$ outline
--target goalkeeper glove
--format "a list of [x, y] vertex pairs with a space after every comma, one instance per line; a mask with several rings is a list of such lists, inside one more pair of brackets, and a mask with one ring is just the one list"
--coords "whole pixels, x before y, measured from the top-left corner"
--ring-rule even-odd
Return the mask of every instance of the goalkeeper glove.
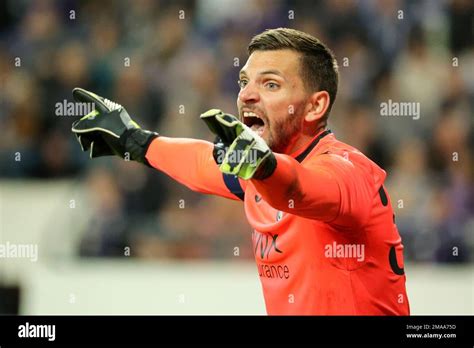
[[134, 160], [149, 165], [145, 157], [148, 147], [153, 140], [159, 136], [158, 133], [142, 130], [138, 124], [132, 120], [125, 109], [120, 105], [86, 90], [76, 87], [73, 91], [73, 97], [78, 102], [93, 103], [96, 109], [79, 120], [74, 122], [72, 126], [72, 131], [76, 136], [80, 144], [83, 151], [90, 151], [90, 157], [93, 158], [102, 156], [117, 155], [123, 158]]
[[223, 112], [217, 109], [211, 109], [200, 116], [211, 131], [218, 136], [218, 140], [215, 144], [213, 155], [222, 173], [235, 175], [246, 180], [251, 178], [263, 180], [273, 174], [277, 164], [276, 158], [264, 140], [234, 116]]

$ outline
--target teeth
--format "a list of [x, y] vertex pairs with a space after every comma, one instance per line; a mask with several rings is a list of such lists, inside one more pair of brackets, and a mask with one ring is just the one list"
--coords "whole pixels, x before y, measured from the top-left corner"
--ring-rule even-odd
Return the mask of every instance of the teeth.
[[245, 112], [243, 113], [244, 117], [255, 117], [260, 118], [259, 116], [252, 112]]

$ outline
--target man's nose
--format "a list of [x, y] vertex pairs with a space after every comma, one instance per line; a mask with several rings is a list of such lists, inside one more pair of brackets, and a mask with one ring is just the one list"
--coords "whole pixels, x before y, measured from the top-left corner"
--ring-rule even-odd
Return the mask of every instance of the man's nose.
[[257, 89], [255, 85], [250, 83], [248, 83], [244, 88], [240, 90], [238, 97], [241, 102], [245, 104], [250, 104], [255, 103], [259, 101], [259, 94]]

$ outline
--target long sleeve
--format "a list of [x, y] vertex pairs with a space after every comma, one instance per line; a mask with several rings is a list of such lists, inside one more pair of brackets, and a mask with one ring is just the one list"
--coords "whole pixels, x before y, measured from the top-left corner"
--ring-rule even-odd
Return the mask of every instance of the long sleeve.
[[276, 209], [304, 217], [348, 226], [363, 223], [369, 214], [372, 200], [372, 195], [367, 178], [367, 173], [358, 166], [338, 155], [328, 154], [316, 156], [303, 165], [290, 156], [275, 153], [277, 160], [277, 167], [274, 173], [268, 178], [264, 180], [251, 180], [257, 190], [268, 203]]
[[172, 138], [159, 136], [151, 143], [146, 154], [146, 158], [152, 167], [163, 172], [178, 182], [195, 191], [208, 194], [213, 194], [235, 200], [242, 200], [245, 183], [235, 178], [230, 178], [225, 176], [221, 173], [212, 156], [213, 144], [207, 141], [183, 138]]

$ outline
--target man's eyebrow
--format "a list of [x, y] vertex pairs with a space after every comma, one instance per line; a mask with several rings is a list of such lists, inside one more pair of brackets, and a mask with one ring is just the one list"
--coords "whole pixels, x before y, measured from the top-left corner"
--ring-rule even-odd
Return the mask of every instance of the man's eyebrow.
[[[285, 78], [280, 71], [276, 70], [266, 70], [259, 73], [259, 75], [261, 75], [274, 74], [279, 76], [285, 80], [286, 80]], [[239, 76], [247, 76], [247, 74], [245, 70], [241, 70], [239, 73]]]
[[259, 75], [274, 74], [279, 76], [283, 78], [284, 78], [284, 77], [280, 71], [276, 70], [266, 70], [264, 71], [259, 73]]

